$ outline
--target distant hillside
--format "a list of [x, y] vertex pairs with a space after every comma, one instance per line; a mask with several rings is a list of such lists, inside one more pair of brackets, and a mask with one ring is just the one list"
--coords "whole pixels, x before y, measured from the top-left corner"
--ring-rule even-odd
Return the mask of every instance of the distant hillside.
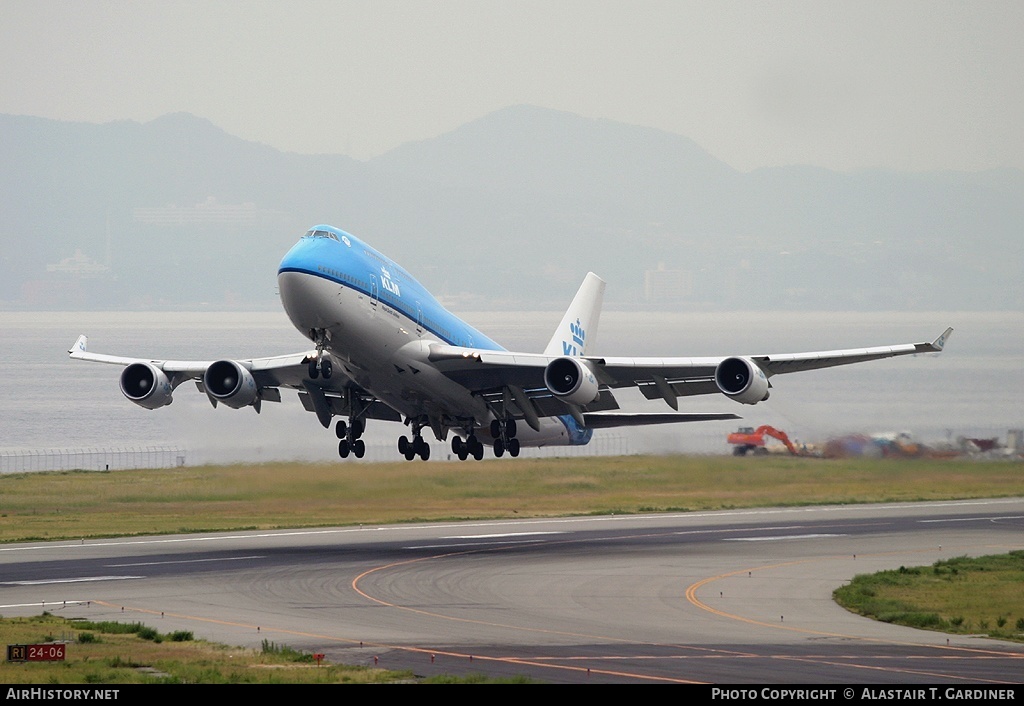
[[608, 305], [686, 309], [1019, 309], [1024, 306], [1024, 173], [1017, 170], [964, 173], [835, 172], [806, 166], [737, 173], [684, 136], [529, 106], [502, 109], [434, 139], [407, 144], [365, 163], [337, 155], [297, 155], [233, 137], [203, 119], [179, 112], [142, 124], [126, 121], [95, 125], [0, 114], [0, 306], [24, 308], [275, 307], [276, 265], [295, 239], [311, 225], [326, 222], [354, 231], [405, 265], [455, 307], [562, 307], [588, 269], [609, 281]]

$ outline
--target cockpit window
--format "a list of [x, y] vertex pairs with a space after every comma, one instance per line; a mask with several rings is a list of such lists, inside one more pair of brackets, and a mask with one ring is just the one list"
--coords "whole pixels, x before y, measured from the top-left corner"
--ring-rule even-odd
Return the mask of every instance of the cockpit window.
[[338, 241], [339, 239], [336, 235], [328, 231], [320, 230], [311, 230], [306, 233], [304, 237], [321, 238], [329, 238]]

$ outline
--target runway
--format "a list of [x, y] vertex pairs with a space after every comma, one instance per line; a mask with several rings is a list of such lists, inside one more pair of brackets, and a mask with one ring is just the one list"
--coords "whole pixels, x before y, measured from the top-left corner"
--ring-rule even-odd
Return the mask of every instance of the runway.
[[741, 510], [716, 512], [252, 532], [0, 546], [0, 615], [36, 615], [44, 609], [68, 617], [142, 622], [164, 632], [189, 629], [199, 638], [257, 648], [265, 640], [327, 655], [332, 661], [411, 670], [418, 675], [482, 673], [491, 676], [524, 676], [550, 683], [876, 684], [1018, 684], [1024, 671], [1024, 645], [903, 628], [853, 616], [831, 601], [831, 592], [856, 574], [903, 566], [929, 565], [939, 559], [1024, 549], [1024, 498], [931, 503]]

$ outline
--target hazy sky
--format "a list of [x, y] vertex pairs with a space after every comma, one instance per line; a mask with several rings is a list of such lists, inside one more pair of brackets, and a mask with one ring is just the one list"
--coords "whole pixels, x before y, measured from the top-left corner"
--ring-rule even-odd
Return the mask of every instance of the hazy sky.
[[736, 168], [802, 163], [843, 170], [880, 166], [906, 170], [1024, 167], [1024, 2], [856, 1], [851, 2], [573, 1], [328, 1], [131, 2], [0, 0], [0, 112], [95, 122], [129, 118], [145, 122], [168, 112], [186, 111], [209, 119], [232, 134], [290, 151], [344, 153], [364, 159], [408, 141], [432, 137], [505, 106], [526, 103], [685, 134]]

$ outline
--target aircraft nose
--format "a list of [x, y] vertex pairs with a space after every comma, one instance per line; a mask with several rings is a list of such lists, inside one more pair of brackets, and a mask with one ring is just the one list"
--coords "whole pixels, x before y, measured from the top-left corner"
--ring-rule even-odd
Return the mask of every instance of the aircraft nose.
[[308, 239], [303, 238], [298, 241], [283, 257], [279, 266], [278, 274], [290, 271], [309, 271], [311, 267], [315, 268]]

